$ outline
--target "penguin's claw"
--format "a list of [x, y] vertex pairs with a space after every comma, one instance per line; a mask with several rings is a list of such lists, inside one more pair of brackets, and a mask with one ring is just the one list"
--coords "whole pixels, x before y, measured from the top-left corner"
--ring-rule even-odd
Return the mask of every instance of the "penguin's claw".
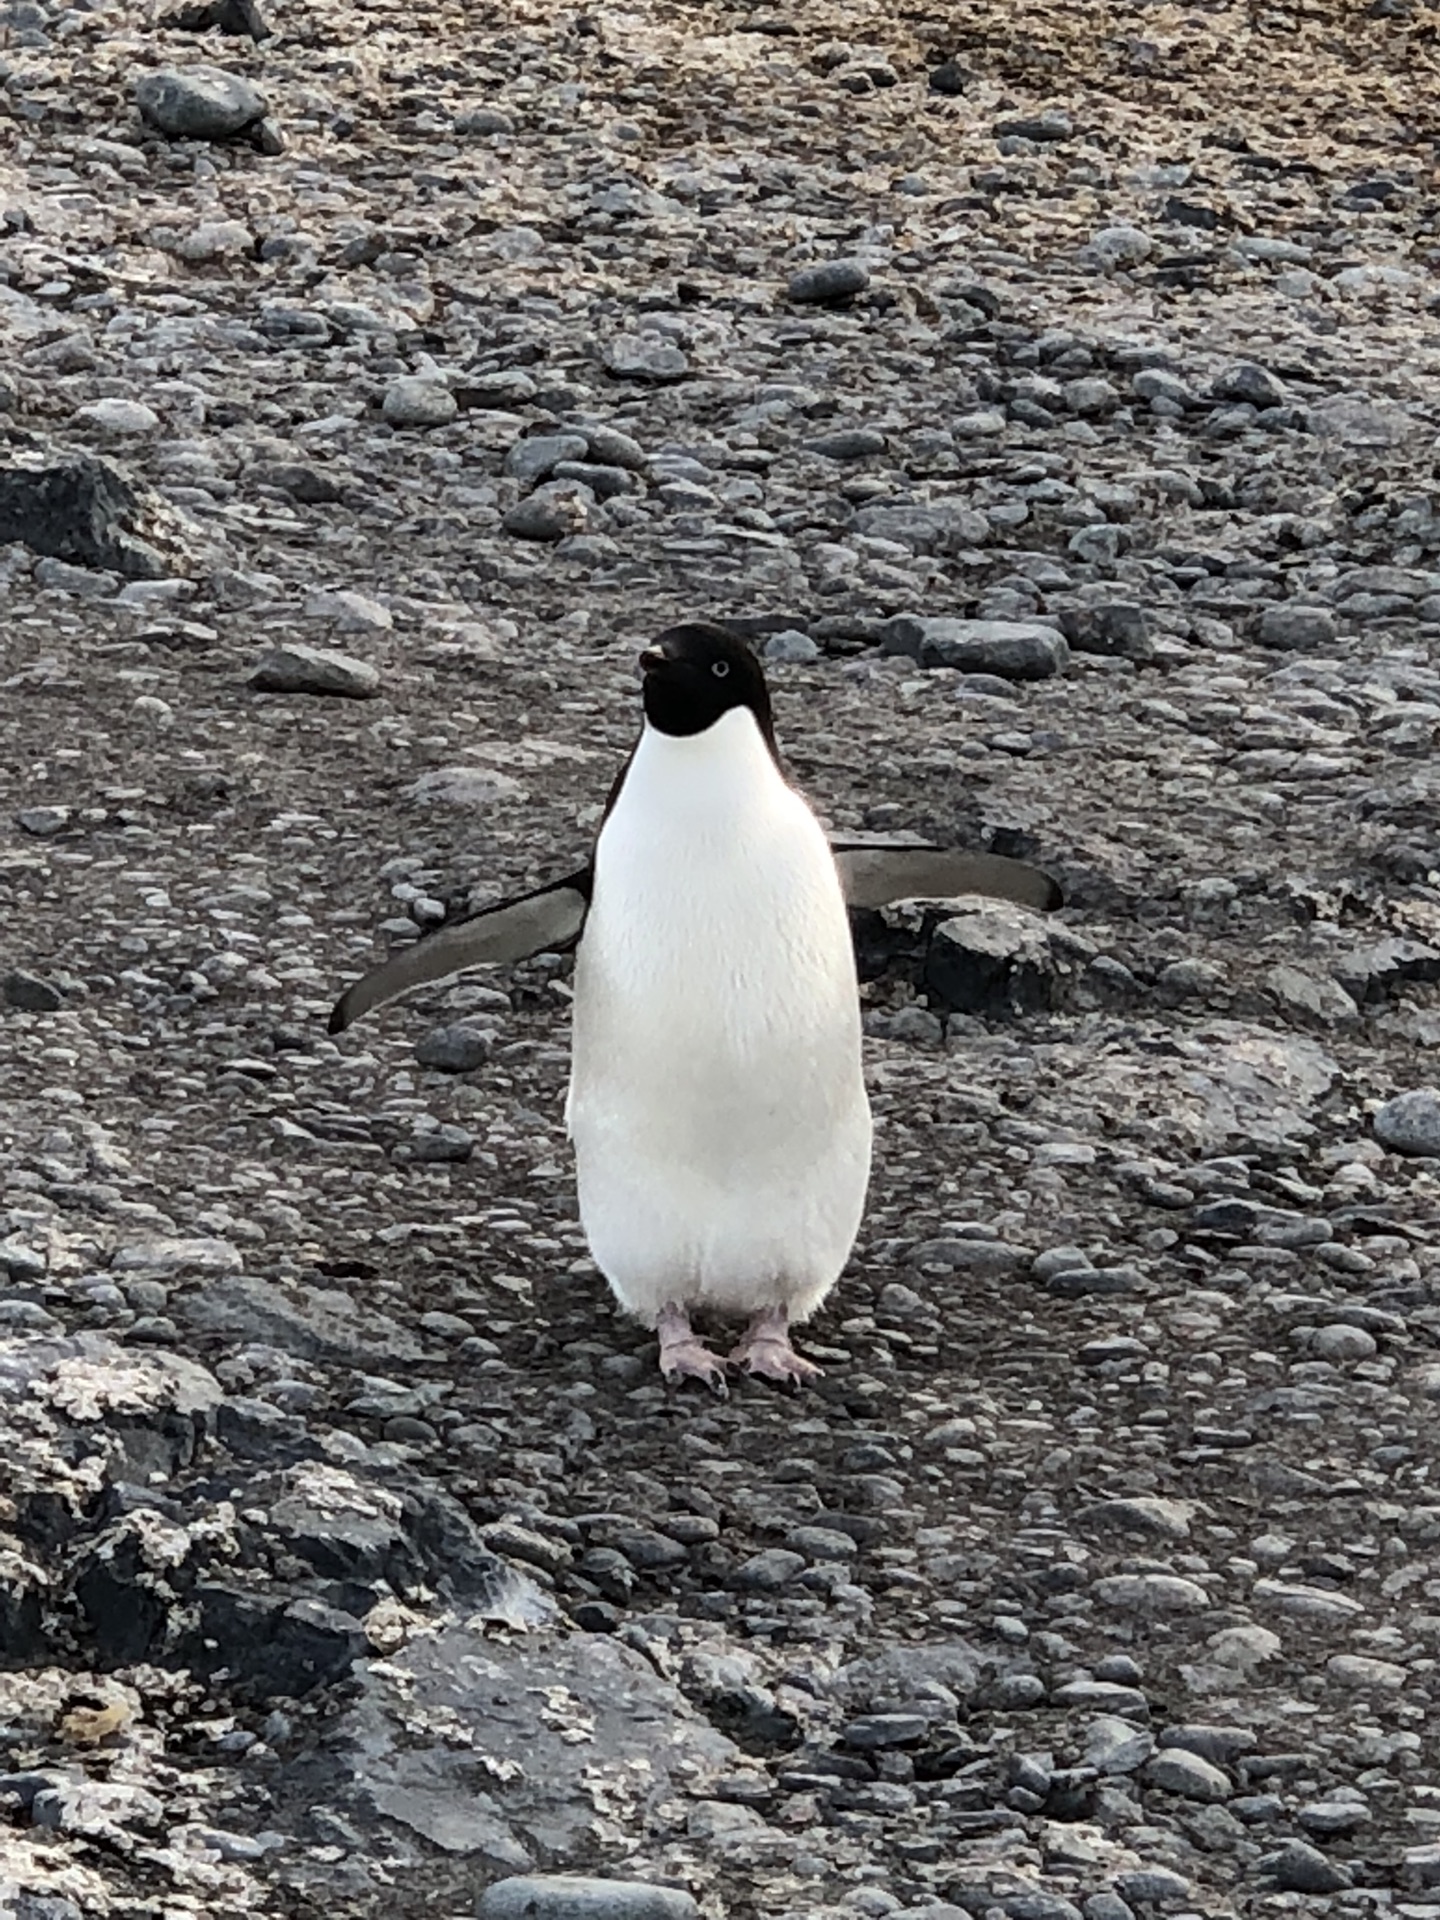
[[757, 1316], [728, 1357], [728, 1363], [741, 1369], [752, 1376], [769, 1379], [793, 1392], [799, 1391], [806, 1384], [823, 1376], [823, 1369], [797, 1354], [791, 1344], [783, 1316], [770, 1311]]
[[666, 1382], [677, 1386], [687, 1379], [697, 1380], [720, 1399], [728, 1399], [728, 1387], [724, 1362], [709, 1350], [697, 1336], [661, 1346], [660, 1367]]
[[660, 1346], [659, 1361], [662, 1374], [668, 1383], [677, 1385], [687, 1379], [699, 1380], [720, 1400], [728, 1397], [725, 1363], [708, 1349], [690, 1327], [688, 1315], [682, 1307], [671, 1304], [662, 1309], [657, 1319], [656, 1328]]

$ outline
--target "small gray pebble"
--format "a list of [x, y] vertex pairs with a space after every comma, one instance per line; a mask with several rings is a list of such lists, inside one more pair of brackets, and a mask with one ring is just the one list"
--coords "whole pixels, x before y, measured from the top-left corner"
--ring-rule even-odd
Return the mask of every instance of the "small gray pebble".
[[802, 268], [791, 276], [786, 287], [789, 300], [798, 304], [831, 304], [851, 299], [869, 286], [869, 273], [861, 262], [851, 259], [839, 259]]
[[489, 1058], [494, 1046], [494, 1035], [487, 1031], [461, 1023], [434, 1030], [416, 1045], [415, 1053], [418, 1064], [432, 1070], [450, 1073], [463, 1073], [475, 1070]]
[[1423, 1088], [1400, 1094], [1388, 1101], [1375, 1113], [1372, 1124], [1376, 1139], [1388, 1150], [1412, 1156], [1440, 1158], [1440, 1089]]
[[1351, 1885], [1351, 1876], [1346, 1868], [1330, 1860], [1318, 1849], [1302, 1841], [1292, 1840], [1269, 1862], [1270, 1870], [1281, 1890], [1303, 1893], [1326, 1894], [1342, 1891]]

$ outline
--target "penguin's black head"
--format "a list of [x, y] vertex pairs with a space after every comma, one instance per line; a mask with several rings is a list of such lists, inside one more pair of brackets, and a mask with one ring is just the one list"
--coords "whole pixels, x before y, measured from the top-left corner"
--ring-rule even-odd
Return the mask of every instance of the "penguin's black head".
[[708, 622], [688, 622], [665, 630], [639, 657], [644, 678], [643, 697], [645, 716], [656, 730], [672, 736], [691, 736], [704, 732], [733, 708], [749, 708], [773, 750], [773, 730], [769, 695], [761, 665], [749, 646], [719, 626]]

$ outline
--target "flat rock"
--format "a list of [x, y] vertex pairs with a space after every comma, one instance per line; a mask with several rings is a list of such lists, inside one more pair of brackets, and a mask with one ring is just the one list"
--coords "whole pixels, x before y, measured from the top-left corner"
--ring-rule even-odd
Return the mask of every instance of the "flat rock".
[[682, 1890], [629, 1880], [593, 1878], [575, 1875], [512, 1876], [490, 1885], [481, 1896], [476, 1911], [479, 1920], [699, 1920], [700, 1910], [691, 1896]]
[[1026, 681], [1046, 679], [1061, 671], [1068, 660], [1068, 645], [1056, 628], [1037, 622], [903, 616], [889, 623], [883, 650], [910, 654], [926, 666], [945, 666], [976, 673], [992, 673], [1005, 680]]
[[248, 683], [258, 691], [367, 699], [375, 697], [380, 691], [380, 672], [375, 666], [338, 651], [295, 642], [269, 649], [249, 675]]

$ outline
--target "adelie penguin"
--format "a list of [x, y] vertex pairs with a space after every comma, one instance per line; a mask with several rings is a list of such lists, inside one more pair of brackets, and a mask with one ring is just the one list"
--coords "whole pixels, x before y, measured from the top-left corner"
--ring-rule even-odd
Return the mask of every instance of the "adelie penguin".
[[[595, 1260], [621, 1305], [658, 1333], [662, 1373], [725, 1393], [727, 1364], [796, 1388], [820, 1370], [793, 1350], [789, 1328], [812, 1314], [839, 1278], [859, 1228], [870, 1170], [872, 1123], [863, 1077], [859, 994], [847, 905], [872, 908], [905, 898], [984, 893], [1050, 909], [1060, 897], [1049, 877], [1017, 861], [914, 844], [831, 841], [780, 767], [765, 676], [752, 650], [718, 626], [695, 622], [670, 628], [641, 654], [644, 720], [639, 738], [611, 793], [588, 868], [438, 931], [365, 975], [335, 1006], [332, 1033], [394, 996], [467, 969], [575, 946], [572, 1067], [566, 1115], [575, 1154], [581, 1222]], [[724, 1359], [706, 1347], [689, 1322], [696, 1308], [747, 1320], [738, 1342]]]

